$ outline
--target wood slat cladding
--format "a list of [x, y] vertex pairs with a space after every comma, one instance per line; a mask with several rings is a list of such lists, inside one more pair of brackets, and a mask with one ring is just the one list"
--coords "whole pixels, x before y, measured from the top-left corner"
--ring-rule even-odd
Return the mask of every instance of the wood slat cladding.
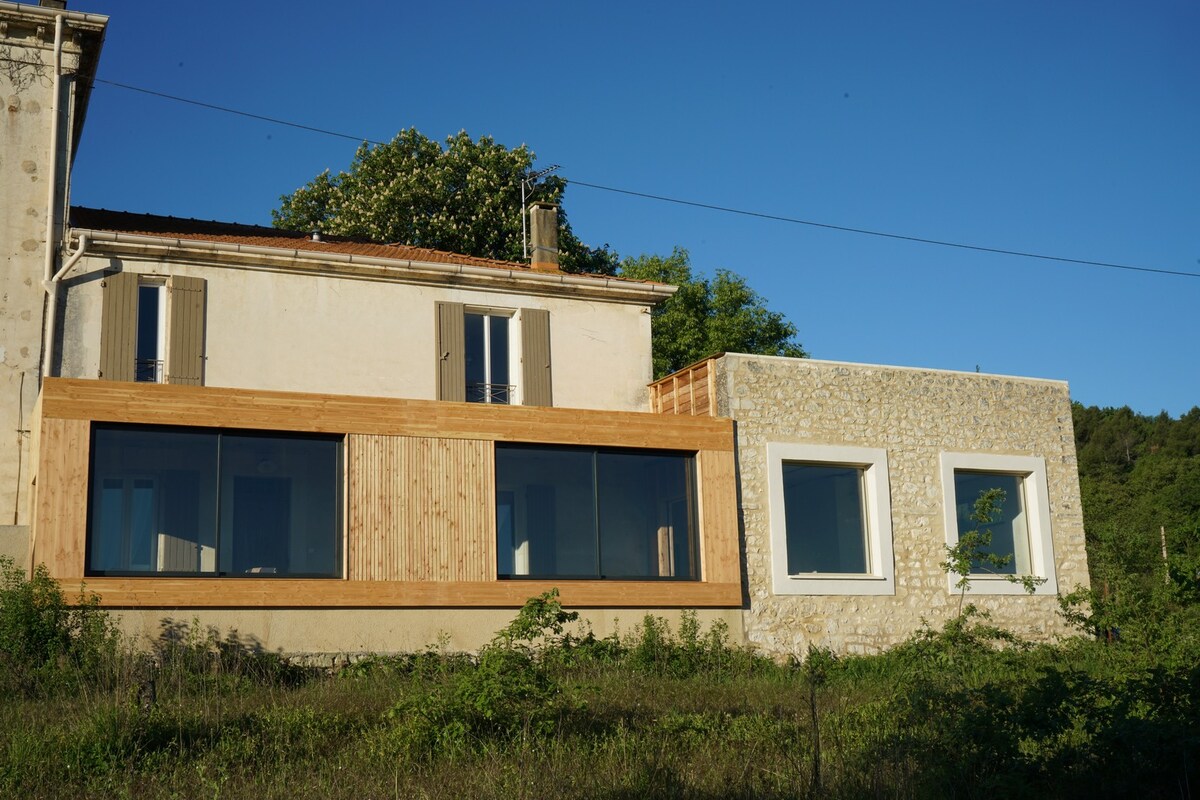
[[350, 521], [348, 577], [352, 580], [391, 581], [494, 581], [496, 571], [493, 472], [493, 445], [491, 441], [359, 435], [348, 438], [349, 501]]
[[135, 377], [135, 354], [138, 290], [138, 275], [131, 273], [117, 272], [105, 276], [103, 280], [103, 305], [101, 317], [100, 354], [99, 378], [108, 381], [133, 381]]
[[206, 288], [206, 282], [202, 279], [175, 275], [170, 277], [167, 284], [169, 296], [169, 329], [167, 381], [174, 384], [203, 385]]
[[[77, 585], [85, 571], [91, 421], [346, 434], [346, 578], [340, 579], [169, 577], [88, 577], [87, 584], [110, 607], [200, 608], [245, 607], [519, 607], [529, 596], [560, 587], [564, 603], [582, 607], [736, 607], [742, 605], [732, 421], [699, 417], [252, 391], [162, 384], [46, 379], [41, 398], [34, 554], [67, 589]], [[496, 580], [494, 444], [498, 441], [674, 450], [696, 453], [702, 581]]]
[[445, 402], [152, 384], [129, 384], [49, 377], [43, 385], [43, 412], [47, 417], [133, 423], [332, 433], [346, 433], [680, 450], [734, 450], [733, 423], [726, 419], [644, 413]]
[[656, 413], [674, 415], [716, 416], [715, 399], [715, 358], [711, 358], [684, 368], [649, 385], [651, 409]]
[[68, 595], [86, 580], [86, 590], [97, 593], [103, 606], [120, 608], [151, 607], [177, 609], [188, 608], [416, 608], [490, 607], [519, 608], [530, 597], [558, 587], [562, 604], [569, 607], [648, 608], [703, 608], [738, 607], [741, 603], [740, 583], [708, 583], [677, 581], [567, 581], [521, 580], [478, 582], [436, 582], [360, 581], [272, 578], [81, 578], [76, 576], [60, 579]]
[[740, 558], [738, 546], [738, 525], [736, 461], [733, 452], [702, 451], [697, 454], [699, 493], [699, 513], [701, 521], [701, 539], [703, 580], [716, 583], [740, 582]]
[[32, 564], [44, 563], [54, 576], [82, 575], [85, 567], [85, 546], [87, 522], [90, 425], [86, 421], [43, 418], [40, 423], [38, 475], [41, 479], [36, 501]]

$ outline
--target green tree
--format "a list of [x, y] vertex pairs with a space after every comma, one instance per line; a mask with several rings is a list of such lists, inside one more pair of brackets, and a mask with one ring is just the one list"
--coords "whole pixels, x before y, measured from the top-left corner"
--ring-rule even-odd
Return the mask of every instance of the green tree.
[[768, 309], [763, 298], [747, 285], [745, 278], [729, 270], [719, 270], [711, 281], [693, 273], [687, 250], [677, 247], [669, 257], [649, 255], [622, 260], [619, 273], [622, 277], [673, 284], [679, 287], [675, 295], [657, 306], [652, 313], [654, 377], [660, 377], [720, 351], [796, 357], [806, 357], [807, 353], [795, 339], [797, 328], [781, 314]]
[[[281, 196], [281, 207], [272, 213], [274, 227], [300, 231], [319, 230], [328, 234], [432, 248], [481, 257], [516, 261], [522, 259], [521, 182], [532, 170], [535, 154], [525, 145], [510, 149], [485, 136], [475, 141], [464, 131], [446, 138], [444, 146], [413, 129], [405, 129], [386, 144], [360, 146], [348, 170], [333, 175], [327, 170], [291, 194]], [[565, 271], [614, 274], [618, 257], [605, 245], [594, 249], [582, 243], [573, 232], [564, 212], [559, 210], [561, 265]], [[540, 183], [535, 199], [561, 203], [567, 181], [550, 175]]]

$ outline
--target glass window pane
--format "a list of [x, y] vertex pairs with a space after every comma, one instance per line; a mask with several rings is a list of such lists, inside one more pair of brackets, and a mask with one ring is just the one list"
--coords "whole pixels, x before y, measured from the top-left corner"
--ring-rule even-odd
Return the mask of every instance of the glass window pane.
[[89, 513], [89, 571], [98, 572], [217, 574], [292, 574], [336, 577], [341, 572], [340, 439], [320, 437], [259, 436], [210, 432], [97, 426], [93, 435], [91, 503]]
[[484, 326], [486, 318], [482, 315], [467, 313], [465, 317], [465, 376], [468, 402], [486, 402], [487, 364], [485, 356]]
[[509, 373], [509, 318], [501, 316], [488, 316], [490, 331], [490, 363], [489, 382], [494, 385], [492, 402], [510, 403], [508, 395]]
[[787, 539], [787, 568], [790, 575], [813, 573], [846, 574], [867, 574], [870, 570], [867, 545], [867, 531], [862, 489], [863, 469], [855, 467], [784, 462], [783, 468], [784, 503]]
[[215, 571], [217, 437], [215, 433], [97, 427], [93, 438], [90, 558], [89, 565], [92, 571], [176, 572], [191, 573]]
[[684, 579], [693, 577], [691, 456], [679, 455], [606, 452], [597, 453], [597, 497], [602, 577], [610, 578], [674, 577]]
[[160, 328], [161, 300], [164, 287], [152, 285], [138, 286], [138, 299], [135, 353], [135, 380], [153, 382], [160, 380]]
[[[991, 532], [991, 543], [984, 551], [1001, 556], [1014, 556], [1005, 566], [999, 567], [989, 564], [979, 564], [971, 571], [986, 574], [1026, 575], [1031, 573], [1028, 530], [1023, 493], [1023, 479], [1020, 475], [967, 471], [956, 471], [954, 475], [958, 531], [987, 530]], [[983, 492], [997, 488], [1004, 492], [1004, 501], [995, 520], [987, 525], [971, 519], [976, 502]]]
[[[497, 445], [496, 450], [496, 477], [499, 550], [505, 551], [498, 560], [498, 572], [503, 576], [521, 575], [575, 577], [595, 577], [599, 574], [594, 506], [593, 452], [585, 450]], [[500, 517], [512, 513], [511, 529]], [[512, 559], [512, 572], [503, 572]], [[511, 512], [504, 506], [511, 502]]]
[[220, 527], [220, 568], [223, 573], [238, 575], [277, 575], [340, 576], [340, 439], [231, 434], [222, 436], [220, 464], [221, 492]]

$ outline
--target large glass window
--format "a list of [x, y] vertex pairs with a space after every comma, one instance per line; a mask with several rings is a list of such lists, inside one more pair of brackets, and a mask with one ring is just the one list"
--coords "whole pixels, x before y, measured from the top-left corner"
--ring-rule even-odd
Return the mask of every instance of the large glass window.
[[511, 383], [510, 375], [509, 316], [489, 313], [469, 313], [464, 314], [465, 338], [466, 401], [471, 402], [508, 404], [513, 402], [514, 387]]
[[697, 575], [694, 474], [694, 457], [689, 454], [515, 445], [496, 445], [498, 575], [506, 577], [619, 578], [640, 579], [657, 578], [694, 579]]
[[93, 433], [89, 519], [89, 572], [93, 574], [148, 573], [337, 577], [341, 571], [341, 439], [329, 437], [96, 425]]
[[870, 570], [867, 536], [867, 519], [862, 488], [864, 471], [861, 467], [784, 462], [782, 466], [787, 536], [788, 573], [793, 576], [808, 573], [850, 574], [867, 574]]
[[887, 452], [881, 449], [856, 447], [773, 442], [767, 444], [767, 460], [771, 541], [772, 588], [776, 595], [870, 595], [894, 594], [895, 588]]

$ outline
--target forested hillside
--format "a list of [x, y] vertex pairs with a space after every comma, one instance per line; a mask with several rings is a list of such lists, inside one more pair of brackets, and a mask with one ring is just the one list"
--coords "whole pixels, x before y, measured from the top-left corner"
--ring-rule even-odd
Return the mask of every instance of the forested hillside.
[[1200, 617], [1200, 406], [1174, 420], [1165, 413], [1152, 417], [1134, 413], [1128, 407], [1103, 409], [1075, 404], [1073, 410], [1090, 568], [1095, 595], [1114, 626], [1145, 628], [1149, 617], [1167, 611], [1191, 610]]

